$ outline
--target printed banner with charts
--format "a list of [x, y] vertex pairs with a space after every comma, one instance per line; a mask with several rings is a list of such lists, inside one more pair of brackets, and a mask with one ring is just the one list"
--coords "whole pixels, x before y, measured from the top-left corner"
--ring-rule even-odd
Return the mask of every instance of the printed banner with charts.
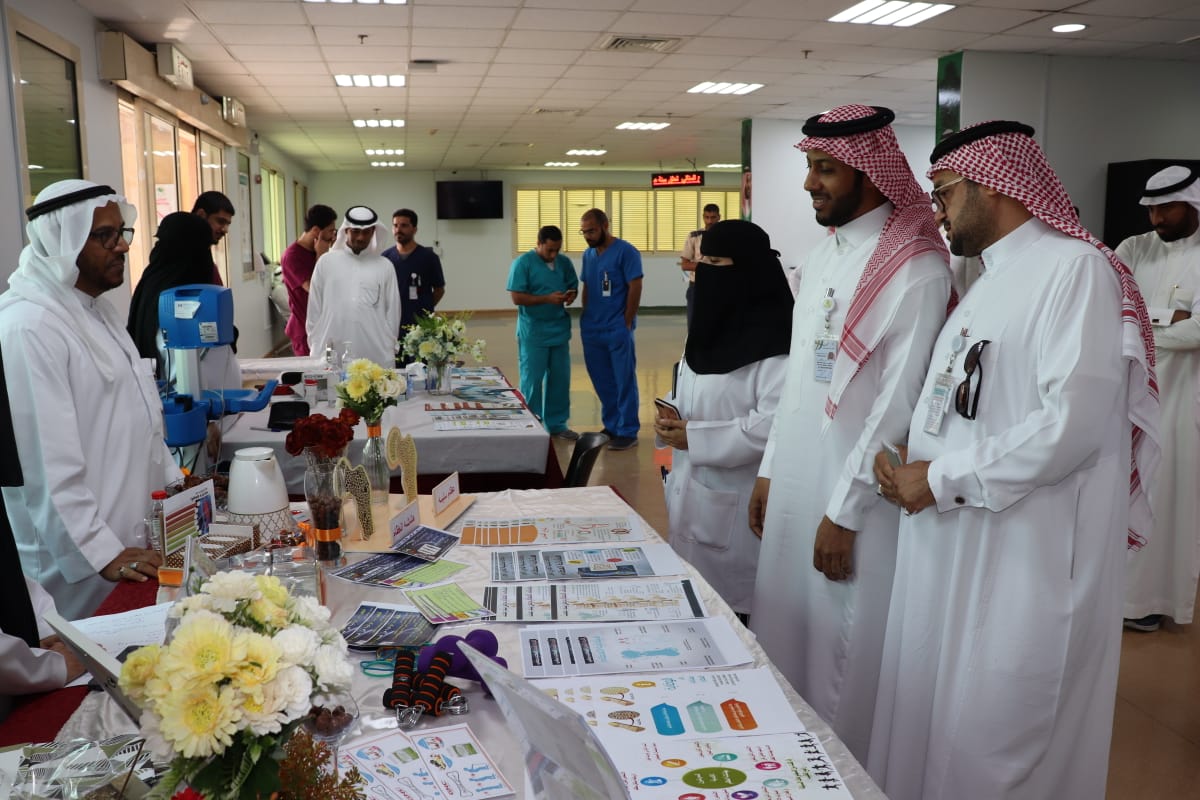
[[540, 545], [545, 544], [559, 545], [576, 543], [587, 544], [640, 541], [645, 540], [645, 534], [637, 524], [627, 516], [570, 516], [565, 517], [485, 519], [481, 518], [467, 518], [462, 524], [462, 544], [484, 546]]
[[489, 585], [485, 587], [483, 605], [492, 611], [499, 622], [608, 621], [693, 619], [707, 616], [703, 604], [689, 580], [678, 581], [578, 582], [567, 584], [509, 585]]
[[607, 624], [592, 623], [575, 626], [541, 625], [521, 628], [519, 637], [525, 678], [534, 678], [690, 669], [739, 666], [753, 661], [753, 657], [727, 620], [718, 617], [684, 621]]
[[616, 748], [630, 741], [640, 746], [662, 737], [684, 740], [750, 735], [792, 733], [805, 730], [769, 669], [764, 667], [740, 670], [688, 672], [674, 674], [650, 673], [543, 679], [535, 682], [539, 688], [585, 717], [616, 762]]
[[686, 569], [676, 553], [668, 544], [657, 543], [608, 548], [564, 549], [535, 548], [518, 550], [494, 551], [491, 557], [491, 580], [498, 582], [630, 578], [685, 574]]
[[620, 770], [629, 795], [644, 800], [729, 800], [733, 798], [785, 800], [850, 800], [852, 796], [817, 737], [807, 731], [773, 735], [686, 740], [655, 737], [647, 741], [627, 741], [606, 743], [606, 751]]
[[344, 771], [356, 766], [366, 781], [366, 797], [388, 800], [448, 800], [460, 798], [486, 800], [514, 795], [513, 789], [467, 725], [461, 724], [420, 732], [406, 733], [395, 731], [343, 745], [339, 751], [339, 768]]

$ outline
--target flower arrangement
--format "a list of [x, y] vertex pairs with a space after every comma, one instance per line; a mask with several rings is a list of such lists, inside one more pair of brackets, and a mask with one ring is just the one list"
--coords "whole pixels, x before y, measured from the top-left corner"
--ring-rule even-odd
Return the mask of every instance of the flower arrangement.
[[285, 448], [290, 455], [297, 456], [309, 448], [318, 456], [331, 459], [339, 457], [354, 436], [354, 427], [359, 421], [359, 415], [352, 409], [342, 409], [337, 417], [329, 418], [322, 414], [313, 414], [298, 420], [286, 437]]
[[353, 675], [344, 638], [329, 624], [330, 612], [311, 597], [292, 597], [276, 577], [223, 571], [212, 576], [197, 593], [176, 603], [169, 613], [180, 620], [169, 644], [142, 647], [130, 655], [121, 670], [120, 687], [143, 708], [140, 725], [151, 752], [171, 760], [171, 766], [150, 797], [167, 798], [184, 782], [208, 800], [235, 800], [242, 797], [267, 797], [280, 789], [280, 760], [285, 743], [310, 710], [315, 694], [347, 688]]
[[368, 425], [377, 424], [386, 408], [397, 404], [399, 396], [404, 392], [404, 385], [394, 369], [387, 369], [367, 359], [358, 359], [351, 362], [347, 368], [347, 379], [335, 388], [344, 408], [352, 410], [367, 421]]
[[406, 355], [419, 359], [427, 364], [445, 363], [468, 354], [477, 362], [482, 362], [486, 343], [481, 338], [469, 343], [466, 334], [466, 321], [469, 315], [448, 315], [430, 314], [417, 317], [414, 325], [410, 327], [403, 340], [403, 350]]

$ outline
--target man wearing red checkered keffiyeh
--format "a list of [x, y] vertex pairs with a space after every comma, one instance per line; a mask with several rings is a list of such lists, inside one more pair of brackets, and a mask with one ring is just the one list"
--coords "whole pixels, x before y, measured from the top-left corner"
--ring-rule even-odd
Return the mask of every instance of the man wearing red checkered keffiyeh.
[[809, 119], [799, 148], [806, 152], [809, 169], [804, 188], [811, 196], [817, 222], [833, 230], [805, 259], [795, 306], [786, 381], [751, 502], [752, 527], [763, 536], [751, 624], [770, 657], [860, 760], [866, 758], [894, 564], [898, 508], [879, 499], [871, 461], [881, 441], [903, 443], [933, 345], [952, 295], [946, 247], [933, 219], [928, 196], [919, 188], [890, 126], [891, 110], [850, 104]]
[[1153, 368], [1153, 346], [1144, 303], [1124, 263], [1080, 225], [1070, 200], [1026, 124], [994, 121], [965, 129], [940, 142], [931, 157], [937, 218], [948, 234], [952, 254], [981, 257], [982, 273], [945, 322], [910, 430], [905, 466], [892, 468], [881, 454], [875, 461], [882, 492], [912, 515], [902, 519], [868, 769], [893, 800], [956, 800], [969, 797], [1090, 800], [1104, 795], [1119, 658], [1126, 546], [1146, 535], [1150, 518], [1140, 477], [1152, 475], [1157, 462], [1157, 396]]

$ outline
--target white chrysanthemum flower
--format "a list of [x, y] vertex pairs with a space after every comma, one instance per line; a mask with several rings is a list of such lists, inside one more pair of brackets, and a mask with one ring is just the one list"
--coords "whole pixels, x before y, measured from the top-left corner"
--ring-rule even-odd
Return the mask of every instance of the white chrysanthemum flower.
[[293, 665], [309, 665], [315, 657], [318, 648], [322, 644], [320, 636], [314, 631], [302, 625], [293, 625], [280, 631], [274, 635], [273, 640], [280, 651], [280, 660], [285, 663]]
[[160, 717], [150, 711], [143, 711], [139, 721], [140, 732], [145, 740], [145, 746], [155, 758], [155, 762], [162, 763], [168, 762], [176, 755], [173, 748], [162, 734]]
[[175, 602], [168, 611], [168, 617], [179, 618], [190, 613], [203, 610], [212, 611], [218, 611], [215, 604], [216, 598], [205, 594], [198, 594], [189, 596]]
[[243, 692], [241, 705], [243, 717], [243, 727], [256, 735], [265, 735], [279, 732], [288, 720], [287, 714], [290, 698], [279, 684], [279, 680], [273, 680]]
[[349, 687], [353, 676], [353, 669], [346, 657], [337, 647], [330, 645], [322, 645], [317, 651], [312, 663], [317, 675], [317, 683], [324, 690], [343, 689]]
[[311, 696], [313, 692], [313, 682], [311, 677], [305, 669], [295, 665], [283, 667], [279, 670], [271, 686], [270, 691], [285, 702], [285, 718], [289, 722], [299, 718], [308, 713], [311, 707]]
[[331, 613], [328, 608], [320, 604], [316, 598], [311, 596], [299, 596], [294, 598], [294, 602], [291, 611], [300, 623], [314, 629], [319, 629], [327, 625], [331, 617]]
[[255, 580], [255, 576], [245, 572], [235, 571], [218, 572], [210, 578], [201, 588], [201, 592], [217, 598], [222, 598], [234, 600], [254, 600], [262, 598], [262, 593]]
[[377, 383], [376, 388], [377, 392], [382, 398], [389, 399], [398, 398], [403, 391], [403, 386], [399, 380], [393, 379], [383, 379]]

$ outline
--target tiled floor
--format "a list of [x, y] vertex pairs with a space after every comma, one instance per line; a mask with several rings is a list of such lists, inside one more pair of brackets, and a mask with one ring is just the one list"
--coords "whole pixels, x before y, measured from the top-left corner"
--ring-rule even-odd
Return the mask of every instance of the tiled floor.
[[[1125, 632], [1107, 793], [1109, 800], [1200, 800], [1200, 624], [1181, 626], [1169, 624], [1155, 634]], [[672, 364], [681, 357], [684, 334], [683, 310], [677, 312], [645, 313], [640, 317], [637, 338], [642, 429], [639, 447], [623, 452], [604, 452], [596, 466], [590, 483], [613, 485], [660, 533], [668, 530], [659, 468], [653, 457], [653, 397], [666, 394], [670, 386]], [[480, 314], [469, 323], [470, 334], [488, 340], [488, 361], [498, 365], [516, 382], [518, 376], [513, 314]], [[571, 426], [578, 430], [597, 430], [601, 427], [599, 405], [584, 368], [576, 327], [576, 338], [572, 341]], [[564, 468], [569, 459], [571, 443], [554, 440]]]

